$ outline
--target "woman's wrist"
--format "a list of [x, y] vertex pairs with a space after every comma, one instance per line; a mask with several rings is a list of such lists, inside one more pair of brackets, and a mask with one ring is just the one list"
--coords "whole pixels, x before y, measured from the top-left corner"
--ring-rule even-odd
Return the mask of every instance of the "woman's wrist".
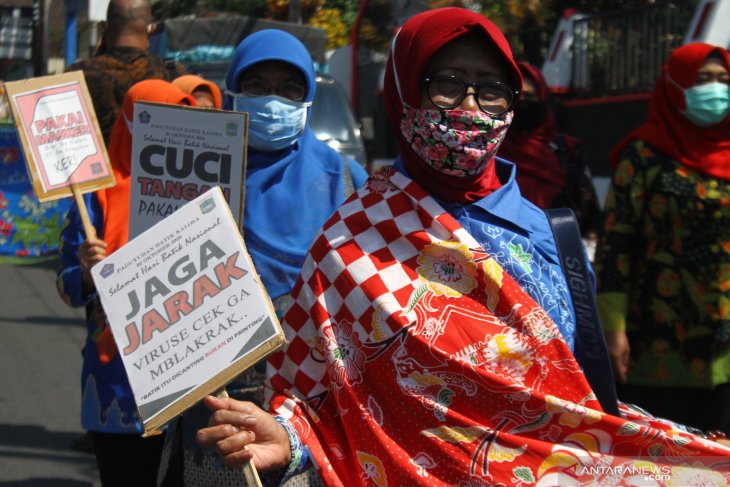
[[286, 418], [277, 415], [273, 417], [285, 431], [287, 435], [289, 443], [289, 450], [290, 454], [289, 461], [284, 474], [284, 480], [304, 470], [305, 465], [303, 460], [305, 456], [304, 452], [305, 448], [297, 431], [293, 426]]

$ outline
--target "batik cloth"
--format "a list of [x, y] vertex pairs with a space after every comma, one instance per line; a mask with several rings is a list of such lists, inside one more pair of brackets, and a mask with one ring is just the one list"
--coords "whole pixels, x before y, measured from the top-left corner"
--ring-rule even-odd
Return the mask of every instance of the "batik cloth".
[[330, 218], [312, 247], [293, 292], [294, 303], [283, 320], [288, 346], [269, 358], [270, 410], [289, 419], [301, 436], [327, 485], [374, 485], [383, 486], [446, 485], [469, 486], [504, 485], [623, 485], [634, 472], [668, 470], [674, 482], [690, 474], [707, 481], [727, 482], [730, 450], [638, 415], [632, 421], [604, 414], [558, 329], [548, 316], [468, 233], [416, 183], [390, 167], [375, 175]]
[[624, 149], [607, 196], [605, 229], [597, 252], [598, 300], [604, 329], [608, 331], [626, 331], [631, 349], [628, 383], [642, 386], [711, 388], [730, 382], [730, 181], [717, 178], [685, 166], [642, 140], [634, 140]]

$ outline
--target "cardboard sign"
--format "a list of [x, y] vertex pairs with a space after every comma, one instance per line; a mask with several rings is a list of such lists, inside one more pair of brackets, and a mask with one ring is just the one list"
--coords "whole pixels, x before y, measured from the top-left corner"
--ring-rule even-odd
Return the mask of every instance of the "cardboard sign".
[[129, 237], [133, 238], [213, 186], [220, 186], [237, 222], [241, 224], [246, 157], [247, 114], [144, 102], [136, 102], [134, 109], [131, 176], [131, 191]]
[[257, 275], [221, 190], [215, 187], [182, 207], [93, 267], [92, 275], [131, 385], [146, 434], [155, 434], [160, 427], [207, 395], [219, 389], [284, 343], [285, 339], [270, 300]]
[[48, 76], [7, 83], [6, 89], [17, 127], [34, 190], [40, 202], [72, 195], [72, 184], [82, 193], [97, 190], [114, 185], [114, 178], [85, 80], [82, 72], [78, 71], [52, 76]]

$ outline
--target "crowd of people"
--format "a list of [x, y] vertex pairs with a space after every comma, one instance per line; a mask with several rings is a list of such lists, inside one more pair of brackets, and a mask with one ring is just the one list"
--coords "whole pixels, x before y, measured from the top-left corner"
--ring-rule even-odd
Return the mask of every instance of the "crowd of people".
[[[263, 30], [246, 37], [234, 52], [223, 93], [215, 84], [146, 53], [150, 8], [148, 0], [111, 0], [108, 25], [96, 56], [68, 68], [83, 69], [107, 146], [117, 185], [84, 196], [94, 232], [85, 233], [80, 209], [72, 204], [63, 230], [58, 290], [69, 306], [85, 306], [88, 330], [81, 379], [83, 428], [90, 432], [103, 485], [246, 485], [240, 468], [251, 461], [267, 485], [567, 485], [600, 484], [639, 467], [671, 474], [673, 486], [683, 479], [730, 483], [730, 291], [730, 74], [728, 50], [705, 44], [689, 44], [674, 50], [656, 81], [646, 121], [612, 151], [613, 178], [602, 210], [578, 139], [560, 132], [549, 104], [548, 87], [538, 68], [515, 60], [505, 36], [489, 19], [463, 8], [441, 8], [414, 15], [394, 34], [386, 67], [383, 96], [400, 155], [373, 175], [317, 138], [308, 126], [316, 85], [312, 58], [300, 40], [280, 30]], [[228, 385], [229, 398], [207, 397], [168, 425], [162, 435], [142, 438], [143, 428], [128, 380], [89, 270], [128, 241], [133, 109], [138, 100], [249, 113], [243, 228], [246, 246], [284, 329], [287, 344]], [[579, 247], [594, 269], [587, 305], [572, 292], [573, 267], [568, 267], [547, 210], [565, 206], [575, 211]], [[604, 334], [596, 345], [606, 353], [605, 369], [618, 383], [618, 399], [599, 395], [605, 386], [586, 370], [592, 352], [581, 341], [583, 307], [597, 305]]]

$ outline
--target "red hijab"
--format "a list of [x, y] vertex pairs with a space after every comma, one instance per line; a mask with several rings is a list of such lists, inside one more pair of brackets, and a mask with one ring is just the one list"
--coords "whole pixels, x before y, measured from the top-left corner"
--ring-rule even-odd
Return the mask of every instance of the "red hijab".
[[126, 94], [123, 103], [122, 110], [113, 127], [108, 150], [116, 182], [115, 186], [96, 192], [97, 196], [104, 215], [104, 241], [108, 244], [107, 253], [111, 253], [126, 243], [128, 239], [132, 140], [130, 129], [133, 122], [133, 109], [135, 101], [147, 101], [172, 104], [188, 104], [192, 106], [196, 105], [195, 99], [170, 83], [162, 80], [144, 80], [133, 85]]
[[[552, 111], [548, 108], [544, 119], [533, 131], [523, 131], [517, 130], [513, 127], [508, 131], [504, 141], [500, 148], [498, 155], [513, 162], [517, 165], [517, 171], [516, 178], [523, 196], [541, 208], [551, 208], [554, 201], [566, 185], [566, 176], [559, 157], [552, 145], [556, 139], [558, 134], [556, 122]], [[518, 67], [524, 78], [528, 78], [535, 84], [539, 102], [547, 103], [548, 97], [548, 86], [543, 76], [538, 68], [527, 63], [517, 62]]]
[[408, 174], [433, 196], [447, 201], [474, 202], [489, 194], [501, 185], [496, 176], [494, 164], [488, 164], [484, 172], [472, 177], [462, 178], [446, 175], [433, 169], [417, 156], [399, 130], [403, 114], [403, 102], [413, 107], [421, 107], [421, 78], [425, 67], [433, 55], [442, 47], [456, 38], [475, 30], [483, 32], [487, 38], [503, 55], [503, 60], [508, 69], [511, 84], [519, 90], [522, 85], [522, 78], [513, 59], [510, 47], [502, 32], [488, 19], [478, 14], [462, 8], [449, 7], [426, 11], [409, 19], [397, 34], [386, 67], [384, 86], [385, 105], [390, 119], [394, 124], [402, 158]]
[[624, 138], [611, 152], [611, 160], [614, 166], [618, 164], [618, 159], [625, 146], [634, 138], [641, 139], [686, 166], [714, 177], [726, 180], [730, 179], [730, 116], [726, 116], [724, 120], [715, 126], [704, 128], [695, 125], [683, 115], [686, 103], [682, 89], [694, 86], [699, 70], [710, 54], [715, 53], [720, 55], [726, 67], [730, 70], [730, 56], [726, 50], [717, 46], [701, 43], [691, 43], [675, 49], [664, 66], [652, 93], [649, 105], [649, 113], [647, 122]]

